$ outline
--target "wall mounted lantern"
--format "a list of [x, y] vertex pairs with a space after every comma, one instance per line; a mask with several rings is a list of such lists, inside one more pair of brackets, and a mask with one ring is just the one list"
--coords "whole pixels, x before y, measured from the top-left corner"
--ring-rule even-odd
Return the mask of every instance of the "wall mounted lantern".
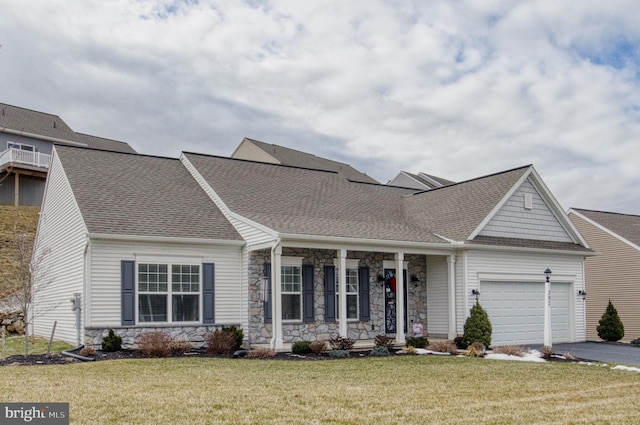
[[587, 295], [586, 291], [582, 290], [579, 290], [578, 292], [578, 296], [581, 296], [583, 300], [585, 300]]
[[480, 291], [476, 289], [472, 289], [471, 293], [476, 299], [476, 303], [478, 300], [480, 295]]
[[415, 275], [411, 275], [410, 279], [414, 287], [418, 287], [420, 285], [420, 281], [418, 277]]

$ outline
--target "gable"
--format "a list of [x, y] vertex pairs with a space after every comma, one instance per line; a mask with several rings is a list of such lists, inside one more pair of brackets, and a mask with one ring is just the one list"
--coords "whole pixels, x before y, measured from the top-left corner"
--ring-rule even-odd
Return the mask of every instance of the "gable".
[[[556, 215], [528, 178], [522, 183], [502, 206], [480, 232], [479, 236], [484, 236], [564, 242], [574, 242], [567, 232]], [[525, 205], [525, 201], [528, 196], [531, 201], [530, 205]]]

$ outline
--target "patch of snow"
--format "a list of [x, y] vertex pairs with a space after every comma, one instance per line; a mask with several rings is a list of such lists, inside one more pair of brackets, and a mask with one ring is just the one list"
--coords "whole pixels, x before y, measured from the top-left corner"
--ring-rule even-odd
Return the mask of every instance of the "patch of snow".
[[539, 352], [535, 350], [531, 350], [531, 351], [523, 354], [523, 356], [519, 356], [503, 354], [496, 354], [490, 353], [485, 355], [485, 359], [502, 360], [520, 361], [535, 362], [546, 362], [546, 360], [541, 357]]
[[615, 370], [623, 370], [627, 371], [640, 372], [640, 368], [618, 365], [618, 366], [613, 367], [610, 369]]

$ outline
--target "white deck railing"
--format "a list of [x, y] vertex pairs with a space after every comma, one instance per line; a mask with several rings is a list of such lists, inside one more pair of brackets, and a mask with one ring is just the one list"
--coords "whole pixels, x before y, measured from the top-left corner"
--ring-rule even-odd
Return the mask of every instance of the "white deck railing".
[[9, 148], [0, 154], [0, 167], [8, 163], [17, 163], [25, 165], [29, 165], [41, 168], [49, 168], [51, 159], [51, 155], [38, 152], [27, 151], [13, 148]]

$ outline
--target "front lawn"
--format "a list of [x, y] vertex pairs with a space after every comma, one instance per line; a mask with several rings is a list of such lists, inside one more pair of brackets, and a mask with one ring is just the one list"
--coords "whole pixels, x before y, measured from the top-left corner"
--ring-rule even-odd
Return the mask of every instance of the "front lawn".
[[485, 424], [538, 423], [543, 424], [640, 423], [640, 410], [637, 405], [640, 388], [640, 373], [612, 370], [608, 367], [578, 365], [565, 363], [527, 363], [468, 358], [446, 358], [434, 356], [397, 357], [317, 361], [305, 361], [191, 358], [116, 360], [53, 366], [7, 366], [0, 368], [0, 390], [4, 402], [70, 402], [71, 424], [82, 424], [397, 424], [454, 423]]
[[[12, 336], [5, 339], [4, 351], [0, 340], [0, 358], [7, 357], [14, 355], [25, 355], [25, 336]], [[43, 354], [47, 352], [49, 342], [48, 339], [36, 337], [29, 337], [29, 354]], [[71, 345], [61, 341], [52, 341], [51, 353], [56, 353], [73, 348]]]

